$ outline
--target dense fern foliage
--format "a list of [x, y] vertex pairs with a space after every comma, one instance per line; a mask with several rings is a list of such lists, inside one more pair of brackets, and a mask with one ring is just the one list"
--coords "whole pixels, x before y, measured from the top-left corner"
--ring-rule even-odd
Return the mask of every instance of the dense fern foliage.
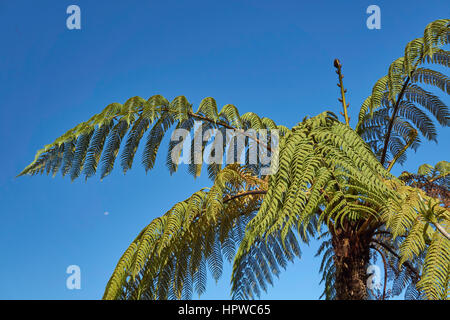
[[426, 192], [426, 194], [432, 197], [440, 199], [446, 208], [450, 208], [450, 163], [446, 161], [442, 161], [433, 166], [426, 164], [421, 165], [416, 173], [410, 173], [406, 171], [401, 174], [399, 178], [410, 186], [420, 188]]
[[251, 297], [258, 292], [251, 281], [245, 285], [243, 269], [248, 265], [248, 255], [253, 253], [255, 243], [263, 242], [276, 235], [284, 246], [287, 241], [287, 236], [295, 232], [307, 243], [309, 235], [314, 235], [314, 230], [319, 230], [323, 224], [331, 233], [344, 221], [363, 221], [369, 219], [376, 221], [380, 218], [378, 213], [388, 200], [397, 195], [384, 183], [384, 179], [393, 178], [381, 165], [361, 138], [348, 126], [338, 121], [332, 113], [324, 113], [318, 116], [304, 121], [292, 129], [292, 133], [285, 137], [280, 146], [280, 160], [278, 173], [269, 178], [269, 189], [259, 212], [250, 222], [234, 262], [233, 275], [233, 290], [244, 297]]
[[[38, 152], [33, 161], [19, 175], [54, 174], [70, 175], [72, 180], [84, 175], [87, 179], [98, 171], [102, 179], [112, 172], [120, 150], [120, 165], [124, 173], [132, 167], [140, 141], [144, 139], [142, 163], [147, 171], [154, 167], [158, 150], [166, 133], [173, 127], [193, 134], [188, 171], [195, 176], [201, 175], [206, 146], [210, 139], [200, 139], [200, 154], [192, 151], [198, 137], [213, 129], [222, 133], [223, 143], [219, 144], [224, 152], [233, 142], [231, 135], [240, 134], [245, 136], [245, 152], [249, 152], [252, 143], [271, 150], [273, 175], [264, 174], [261, 163], [232, 161], [225, 166], [218, 163], [206, 163], [208, 175], [213, 181], [212, 187], [201, 189], [154, 220], [142, 230], [121, 257], [105, 289], [103, 299], [190, 299], [193, 293], [200, 295], [205, 292], [208, 270], [215, 280], [221, 278], [224, 259], [233, 264], [230, 295], [235, 299], [258, 298], [288, 264], [301, 255], [301, 246], [314, 238], [322, 242], [317, 255], [322, 257], [321, 270], [325, 299], [386, 299], [404, 292], [407, 299], [450, 299], [450, 256], [449, 163], [443, 160], [434, 166], [422, 165], [416, 174], [405, 172], [397, 178], [389, 172], [395, 164], [405, 162], [408, 148], [416, 150], [422, 139], [437, 141], [436, 123], [448, 127], [450, 115], [447, 107], [438, 95], [422, 88], [422, 84], [434, 86], [443, 95], [450, 94], [449, 79], [443, 72], [432, 69], [430, 65], [449, 68], [450, 54], [444, 49], [450, 38], [449, 19], [431, 22], [426, 28], [423, 36], [408, 43], [403, 56], [391, 64], [386, 75], [377, 81], [370, 96], [363, 102], [355, 130], [350, 127], [342, 78], [342, 65], [336, 60], [344, 122], [330, 111], [303, 120], [290, 129], [251, 113], [240, 115], [236, 107], [228, 103], [219, 112], [214, 98], [203, 98], [196, 113], [185, 97], [177, 97], [171, 102], [158, 94], [147, 100], [135, 96], [123, 104], [113, 103], [87, 121], [78, 125]], [[374, 290], [366, 284], [366, 267], [381, 258], [385, 272], [383, 289]], [[279, 144], [270, 147], [258, 136], [247, 134], [248, 129], [261, 129], [279, 133]], [[171, 173], [177, 171], [181, 151], [175, 160], [172, 155], [178, 141], [170, 141], [166, 164]], [[239, 156], [232, 153], [233, 161]]]

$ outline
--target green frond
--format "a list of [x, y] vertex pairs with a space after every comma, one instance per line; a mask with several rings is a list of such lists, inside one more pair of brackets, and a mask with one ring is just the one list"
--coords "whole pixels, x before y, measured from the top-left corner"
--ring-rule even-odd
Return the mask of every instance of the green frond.
[[208, 268], [216, 281], [220, 278], [223, 268], [223, 255], [230, 257], [234, 254], [234, 243], [239, 242], [236, 226], [248, 222], [243, 218], [250, 217], [259, 207], [264, 193], [254, 194], [250, 193], [246, 196], [231, 198], [242, 192], [248, 192], [266, 186], [264, 182], [255, 177], [244, 167], [237, 165], [230, 165], [219, 172], [211, 189], [198, 191], [189, 198], [175, 205], [164, 215], [153, 220], [136, 238], [122, 256], [106, 287], [104, 299], [162, 299], [173, 298], [178, 299], [191, 295], [194, 290], [199, 296], [206, 290], [207, 272]]
[[376, 109], [380, 107], [386, 90], [387, 90], [388, 86], [389, 77], [388, 76], [384, 76], [377, 81], [374, 86], [370, 97], [370, 109], [368, 109], [372, 112]]
[[432, 56], [436, 47], [445, 45], [449, 43], [450, 23], [450, 19], [440, 19], [432, 22], [427, 25], [424, 31], [424, 53], [429, 56]]
[[121, 155], [121, 165], [124, 173], [126, 173], [132, 166], [134, 158], [140, 142], [146, 130], [149, 128], [150, 122], [147, 118], [141, 116], [135, 121], [133, 126], [128, 133], [127, 139], [125, 144], [124, 149]]
[[[447, 76], [435, 70], [428, 68], [418, 68], [421, 63], [435, 63], [448, 66], [449, 58], [448, 52], [440, 48], [448, 43], [450, 19], [441, 19], [428, 24], [424, 32], [424, 36], [411, 41], [405, 46], [404, 56], [397, 59], [389, 66], [387, 75], [379, 79], [373, 87], [371, 95], [362, 104], [358, 118], [358, 123], [355, 130], [368, 142], [374, 152], [379, 155], [383, 165], [387, 159], [396, 155], [394, 154], [386, 154], [388, 144], [392, 144], [391, 139], [396, 139], [397, 132], [392, 129], [392, 125], [398, 118], [410, 121], [421, 134], [429, 140], [436, 140], [435, 126], [430, 118], [415, 105], [421, 106], [432, 114], [442, 126], [449, 126], [449, 114], [448, 107], [436, 96], [418, 86], [417, 83], [422, 83], [436, 87], [442, 90], [445, 94], [449, 94], [449, 80]], [[415, 149], [418, 145], [418, 139], [413, 145]], [[406, 159], [405, 153], [400, 160]], [[402, 144], [406, 145], [407, 141], [403, 140]], [[378, 111], [378, 115], [374, 114]]]
[[426, 84], [434, 86], [440, 89], [445, 93], [450, 94], [450, 78], [443, 74], [437, 71], [426, 68], [417, 68], [411, 78], [411, 81], [414, 83], [420, 82]]
[[[424, 262], [422, 271], [419, 282], [417, 284], [417, 289], [423, 293], [427, 299], [448, 299], [448, 280], [450, 269], [450, 240], [445, 237], [438, 229], [434, 227], [437, 223], [448, 231], [450, 222], [450, 215], [446, 209], [437, 205], [439, 202], [425, 195], [423, 191], [414, 187], [406, 186], [398, 182], [392, 182], [395, 189], [399, 192], [400, 198], [389, 201], [390, 205], [385, 208], [382, 219], [386, 222], [387, 229], [392, 233], [394, 240], [398, 237], [403, 237], [399, 247], [399, 259], [398, 263], [400, 267], [406, 263], [410, 263], [424, 255]], [[421, 167], [429, 172], [430, 166]], [[421, 169], [422, 174], [426, 172]]]
[[421, 88], [416, 85], [409, 85], [405, 91], [405, 98], [409, 101], [414, 102], [422, 106], [432, 113], [438, 121], [442, 126], [449, 126], [450, 120], [450, 115], [448, 107], [436, 96], [429, 92]]
[[[267, 118], [261, 118], [253, 113], [247, 113], [241, 117], [236, 107], [229, 104], [224, 106], [219, 114], [217, 110], [217, 105], [214, 99], [209, 97], [202, 100], [197, 113], [193, 113], [192, 106], [184, 96], [179, 96], [170, 101], [159, 95], [155, 95], [146, 100], [140, 97], [132, 97], [123, 104], [113, 103], [107, 106], [103, 111], [68, 131], [53, 142], [37, 152], [34, 161], [18, 175], [50, 173], [55, 174], [60, 168], [63, 176], [70, 172], [72, 180], [77, 178], [82, 171], [88, 179], [96, 173], [100, 161], [102, 163], [100, 175], [102, 179], [112, 172], [117, 157], [123, 141], [123, 149], [120, 156], [122, 169], [125, 174], [132, 166], [138, 147], [146, 132], [150, 128], [143, 152], [142, 163], [147, 171], [154, 167], [158, 151], [163, 138], [173, 125], [190, 131], [194, 129], [194, 121], [200, 122], [206, 128], [222, 130], [229, 130], [236, 133], [249, 128], [256, 129], [279, 130], [282, 136], [290, 131], [285, 126], [278, 126], [271, 120]], [[176, 171], [179, 158], [175, 162], [168, 156], [166, 163], [171, 173]], [[216, 164], [208, 166], [209, 175], [213, 178], [220, 166]], [[191, 166], [191, 171], [196, 176], [200, 173], [202, 164]], [[169, 141], [169, 152], [173, 150], [176, 143]], [[229, 141], [228, 137], [224, 142], [224, 149]], [[246, 149], [250, 145], [247, 140]]]
[[237, 108], [233, 105], [229, 104], [226, 104], [222, 109], [219, 114], [219, 116], [223, 118], [226, 121], [235, 127], [235, 128], [240, 129], [243, 127], [242, 121]]
[[450, 67], [450, 52], [442, 49], [437, 49], [439, 50], [435, 50], [432, 56], [426, 56], [423, 61], [423, 63], [436, 64], [442, 65], [442, 66], [446, 67]]
[[75, 148], [75, 152], [73, 157], [70, 171], [71, 179], [73, 180], [77, 178], [80, 174], [82, 170], [83, 163], [85, 162], [85, 158], [87, 153], [90, 140], [94, 132], [94, 129], [90, 129], [90, 131], [79, 136]]
[[213, 98], [209, 97], [203, 99], [200, 104], [197, 113], [199, 113], [203, 114], [214, 121], [215, 123], [219, 118], [219, 116], [216, 102]]
[[114, 122], [110, 121], [103, 124], [97, 128], [91, 140], [88, 148], [83, 170], [84, 175], [85, 173], [86, 179], [92, 176], [96, 173], [98, 164], [100, 159], [104, 144], [109, 133], [113, 126], [112, 125]]
[[128, 129], [129, 123], [124, 120], [120, 120], [112, 129], [109, 134], [107, 138], [105, 147], [101, 159], [102, 165], [101, 174], [100, 172], [101, 179], [110, 174], [113, 169], [115, 160], [118, 154], [122, 140], [126, 133]]
[[[417, 285], [418, 288], [423, 291], [428, 299], [442, 299], [446, 300], [450, 298], [449, 282], [450, 276], [450, 241], [442, 236], [438, 231], [435, 231], [433, 236], [425, 258], [422, 276]], [[450, 230], [448, 226], [446, 230]]]

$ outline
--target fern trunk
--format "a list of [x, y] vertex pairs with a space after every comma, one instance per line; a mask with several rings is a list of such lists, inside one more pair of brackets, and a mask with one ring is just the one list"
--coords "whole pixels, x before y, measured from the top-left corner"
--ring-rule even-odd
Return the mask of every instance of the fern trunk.
[[368, 276], [367, 269], [370, 259], [370, 251], [369, 247], [370, 243], [370, 237], [368, 234], [358, 235], [355, 228], [348, 226], [345, 229], [337, 228], [333, 235], [334, 262], [336, 270], [335, 277], [336, 300], [364, 300], [368, 298], [366, 284]]

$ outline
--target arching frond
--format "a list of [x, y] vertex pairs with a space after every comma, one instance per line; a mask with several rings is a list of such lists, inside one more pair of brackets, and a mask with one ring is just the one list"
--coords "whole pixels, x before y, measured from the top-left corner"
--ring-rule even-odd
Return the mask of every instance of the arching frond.
[[255, 177], [252, 171], [238, 165], [230, 165], [219, 172], [212, 188], [208, 190], [203, 189], [195, 193], [189, 198], [177, 204], [163, 216], [155, 219], [146, 227], [140, 233], [121, 257], [106, 287], [104, 299], [161, 299], [189, 297], [194, 289], [200, 296], [206, 289], [207, 265], [214, 279], [220, 278], [223, 265], [223, 256], [230, 258], [234, 253], [236, 245], [240, 241], [245, 225], [254, 212], [258, 209], [265, 192], [266, 182]]
[[[77, 178], [82, 171], [87, 179], [95, 174], [100, 162], [101, 166], [100, 175], [102, 179], [112, 172], [117, 157], [122, 147], [121, 164], [124, 173], [131, 168], [137, 150], [148, 129], [142, 160], [145, 169], [149, 170], [154, 167], [158, 151], [162, 141], [169, 129], [176, 123], [176, 128], [189, 131], [194, 130], [194, 121], [204, 124], [204, 128], [219, 129], [227, 129], [234, 133], [245, 134], [244, 129], [257, 129], [277, 130], [281, 136], [285, 134], [290, 130], [283, 126], [278, 127], [273, 121], [267, 118], [259, 118], [255, 113], [248, 113], [240, 116], [236, 107], [232, 105], [225, 105], [219, 113], [215, 100], [209, 97], [202, 100], [197, 112], [193, 112], [192, 106], [184, 96], [177, 97], [171, 102], [159, 95], [155, 95], [146, 100], [140, 97], [134, 97], [127, 100], [124, 104], [114, 103], [109, 105], [100, 113], [93, 116], [89, 120], [78, 125], [38, 151], [33, 162], [24, 169], [19, 175], [31, 175], [61, 171], [63, 175], [70, 173], [72, 180]], [[179, 160], [170, 158], [168, 166], [171, 173], [176, 171]], [[202, 162], [193, 169], [194, 176], [201, 171]], [[168, 151], [172, 151], [176, 144], [172, 140]], [[245, 136], [251, 140], [256, 138], [249, 135]], [[249, 148], [248, 139], [245, 147]]]
[[[370, 95], [363, 103], [360, 110], [356, 130], [371, 146], [375, 153], [379, 153], [380, 161], [384, 164], [391, 158], [395, 157], [396, 153], [389, 152], [389, 146], [398, 134], [393, 126], [397, 119], [407, 121], [427, 139], [436, 141], [436, 129], [430, 117], [419, 108], [421, 107], [433, 115], [441, 126], [450, 126], [450, 115], [448, 107], [441, 101], [439, 97], [425, 90], [416, 84], [421, 83], [436, 87], [445, 94], [449, 94], [449, 80], [447, 76], [429, 67], [419, 68], [419, 64], [430, 63], [437, 63], [448, 67], [448, 52], [440, 48], [448, 44], [450, 31], [450, 19], [441, 19], [428, 24], [424, 31], [424, 37], [410, 41], [405, 48], [404, 56], [397, 59], [389, 66], [387, 75], [379, 79], [375, 84]], [[376, 112], [383, 114], [383, 121], [373, 121]], [[397, 142], [404, 146], [408, 143], [404, 140]], [[401, 159], [406, 159], [405, 153]], [[371, 140], [375, 136], [377, 140]]]

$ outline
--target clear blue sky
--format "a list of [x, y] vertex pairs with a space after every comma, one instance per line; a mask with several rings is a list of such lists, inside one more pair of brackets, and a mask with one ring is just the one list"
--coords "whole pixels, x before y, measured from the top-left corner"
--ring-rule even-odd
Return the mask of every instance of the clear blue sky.
[[[78, 123], [84, 121], [111, 102], [125, 102], [128, 97], [161, 94], [170, 99], [183, 94], [196, 106], [204, 97], [213, 96], [220, 106], [229, 103], [236, 105], [242, 113], [250, 111], [272, 118], [278, 123], [292, 126], [307, 115], [313, 116], [325, 110], [339, 112], [337, 80], [332, 63], [335, 57], [342, 61], [353, 126], [360, 106], [377, 79], [385, 74], [390, 63], [402, 54], [407, 42], [422, 35], [424, 27], [432, 20], [449, 17], [450, 5], [447, 0], [411, 1], [174, 1], [0, 0], [0, 95], [1, 107], [0, 144], [1, 148], [0, 197], [2, 222], [0, 226], [0, 299], [98, 299], [119, 257], [141, 229], [153, 219], [210, 182], [204, 177], [195, 180], [183, 171], [171, 176], [164, 165], [165, 154], [161, 154], [155, 170], [146, 175], [138, 160], [125, 177], [119, 169], [101, 182], [97, 176], [86, 182], [82, 178], [71, 183], [69, 178], [43, 176], [14, 178], [33, 159], [35, 151]], [[303, 258], [291, 264], [263, 299], [317, 299], [321, 292], [318, 270], [320, 259], [313, 257], [318, 244], [303, 247]], [[410, 156], [406, 166], [395, 170], [415, 170], [419, 164], [449, 160], [449, 129], [439, 129], [439, 145], [432, 143], [422, 146], [418, 153]], [[229, 298], [230, 267], [227, 267], [217, 286], [210, 278], [205, 299]], [[66, 267], [73, 264], [80, 266], [82, 275], [81, 290], [66, 290]], [[75, 3], [81, 7], [81, 30], [67, 30], [66, 25], [66, 7]], [[366, 9], [371, 3], [381, 7], [381, 30], [368, 30]]]

